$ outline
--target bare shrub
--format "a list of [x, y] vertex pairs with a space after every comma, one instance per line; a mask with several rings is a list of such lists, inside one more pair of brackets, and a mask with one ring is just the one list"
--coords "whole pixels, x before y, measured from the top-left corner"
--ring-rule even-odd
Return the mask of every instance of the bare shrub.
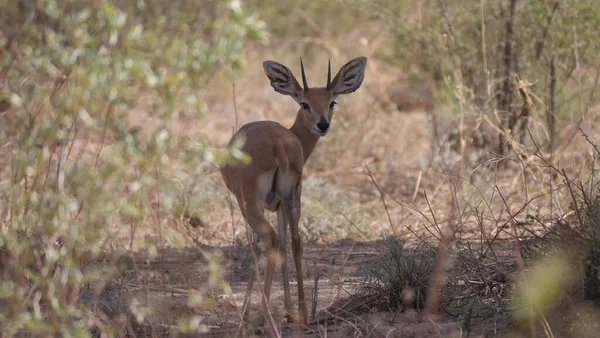
[[423, 309], [431, 275], [435, 265], [436, 249], [428, 243], [421, 243], [414, 247], [406, 247], [404, 243], [396, 237], [388, 236], [384, 241], [385, 245], [383, 257], [374, 266], [365, 268], [366, 279], [363, 283], [358, 295], [367, 298], [373, 299], [372, 308], [383, 309], [391, 311], [401, 311], [408, 308]]
[[404, 242], [396, 237], [388, 236], [381, 242], [384, 246], [382, 256], [371, 266], [363, 268], [364, 279], [358, 288], [355, 294], [331, 307], [325, 311], [343, 318], [350, 314], [354, 315], [375, 310], [392, 311], [403, 311], [407, 309], [423, 309], [431, 275], [436, 262], [436, 249], [429, 244], [422, 243], [414, 247], [406, 248]]

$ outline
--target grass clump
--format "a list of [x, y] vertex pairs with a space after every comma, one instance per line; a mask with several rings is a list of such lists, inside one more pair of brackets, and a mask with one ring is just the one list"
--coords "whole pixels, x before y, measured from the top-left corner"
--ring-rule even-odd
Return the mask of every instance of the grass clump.
[[489, 318], [505, 311], [509, 300], [508, 296], [509, 280], [516, 271], [517, 267], [514, 261], [495, 261], [482, 257], [476, 257], [473, 252], [460, 247], [458, 250], [451, 268], [447, 270], [447, 278], [441, 289], [440, 304], [443, 311], [462, 321], [464, 328], [468, 330], [472, 320], [480, 318]]
[[348, 314], [355, 314], [373, 311], [403, 311], [407, 309], [424, 309], [429, 282], [436, 262], [436, 251], [434, 247], [424, 242], [414, 247], [406, 247], [404, 242], [396, 237], [388, 236], [383, 240], [384, 246], [382, 256], [372, 266], [364, 268], [363, 272], [364, 278], [357, 291], [340, 305], [331, 306], [327, 311], [343, 317]]
[[402, 311], [408, 308], [424, 309], [429, 282], [436, 262], [436, 249], [428, 243], [421, 243], [414, 247], [406, 247], [404, 242], [393, 236], [389, 236], [384, 239], [385, 247], [383, 256], [371, 267], [365, 268], [366, 278], [361, 287], [359, 295], [372, 300], [371, 307], [382, 310], [397, 311]]

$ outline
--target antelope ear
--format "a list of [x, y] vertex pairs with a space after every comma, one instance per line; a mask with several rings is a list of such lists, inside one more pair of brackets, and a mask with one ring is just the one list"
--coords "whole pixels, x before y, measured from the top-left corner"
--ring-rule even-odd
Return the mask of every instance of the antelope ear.
[[348, 94], [357, 90], [361, 85], [364, 78], [364, 73], [367, 62], [367, 57], [358, 57], [345, 64], [331, 82], [331, 90], [334, 97], [343, 94]]
[[270, 81], [271, 85], [275, 91], [285, 95], [289, 95], [293, 98], [298, 101], [300, 97], [300, 92], [303, 90], [289, 68], [277, 62], [273, 61], [265, 61], [263, 64], [264, 71]]

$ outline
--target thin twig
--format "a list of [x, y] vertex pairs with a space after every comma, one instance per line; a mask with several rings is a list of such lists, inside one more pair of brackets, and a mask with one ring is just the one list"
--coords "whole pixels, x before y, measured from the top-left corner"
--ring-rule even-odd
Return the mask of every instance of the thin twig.
[[580, 226], [583, 226], [584, 222], [583, 223], [583, 218], [581, 214], [580, 209], [578, 205], [577, 200], [573, 191], [571, 187], [571, 181], [568, 177], [564, 169], [561, 170], [561, 171], [566, 183], [569, 192], [572, 199], [573, 203], [579, 223]]
[[[515, 258], [521, 274], [524, 280], [524, 284], [527, 289], [529, 285], [527, 281], [527, 277], [525, 273], [525, 263], [523, 258], [521, 254], [519, 237], [516, 230], [517, 222], [515, 217], [518, 213], [513, 215], [511, 212], [506, 200], [498, 186], [496, 186], [496, 189], [510, 217], [513, 222], [514, 242], [514, 246]], [[530, 329], [532, 337], [536, 336], [535, 335], [535, 328], [533, 304], [530, 302], [528, 302], [530, 315], [529, 316], [529, 321]], [[528, 293], [531, 291], [527, 290], [525, 291]]]
[[440, 236], [440, 241], [445, 242], [444, 238], [443, 240], [443, 235], [439, 224], [438, 223], [431, 205], [427, 195], [426, 191], [424, 191], [424, 194], [428, 209], [432, 216], [433, 222], [434, 223], [432, 223], [437, 230]]
[[555, 0], [552, 5], [552, 7], [551, 11], [547, 16], [546, 20], [546, 24], [543, 29], [542, 34], [542, 36], [536, 42], [536, 49], [535, 58], [538, 59], [541, 57], [542, 51], [543, 50], [546, 39], [551, 26], [554, 15], [559, 6], [559, 1]]
[[381, 200], [385, 209], [386, 213], [392, 233], [396, 236], [396, 232], [389, 212], [388, 207], [385, 201], [384, 193], [376, 182], [369, 168], [367, 163], [365, 161], [365, 167], [367, 171], [367, 173], [371, 180], [373, 184], [379, 192]]
[[593, 147], [596, 151], [599, 156], [600, 156], [600, 149], [599, 149], [597, 144], [595, 144], [583, 130], [581, 127], [578, 127], [578, 129], [582, 134], [585, 138], [588, 143], [593, 146]]
[[238, 129], [238, 111], [237, 107], [236, 90], [235, 75], [235, 71], [232, 64], [232, 94], [234, 110], [234, 133], [236, 133]]
[[320, 272], [317, 265], [316, 261], [314, 261], [313, 264], [314, 283], [313, 292], [313, 297], [311, 313], [311, 318], [314, 320], [316, 316], [316, 311], [318, 303], [319, 283]]
[[342, 212], [343, 213], [340, 213], [349, 223], [351, 225], [357, 230], [364, 239], [368, 241], [369, 240], [371, 239], [370, 236], [369, 236], [363, 231], [346, 215]]
[[99, 160], [100, 153], [101, 153], [103, 149], [106, 136], [109, 123], [109, 118], [112, 111], [113, 104], [109, 102], [105, 115], [105, 122], [104, 120], [105, 125], [103, 131], [101, 139], [100, 147], [96, 155], [95, 161], [94, 164], [94, 169], [97, 165]]

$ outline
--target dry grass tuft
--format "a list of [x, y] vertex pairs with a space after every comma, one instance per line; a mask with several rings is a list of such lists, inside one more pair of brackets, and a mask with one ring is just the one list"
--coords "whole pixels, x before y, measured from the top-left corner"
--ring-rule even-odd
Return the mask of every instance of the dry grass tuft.
[[440, 297], [440, 305], [442, 310], [454, 318], [461, 320], [463, 328], [469, 330], [473, 320], [480, 319], [493, 318], [505, 313], [510, 301], [509, 294], [510, 280], [517, 270], [517, 265], [514, 260], [494, 261], [490, 259], [479, 258], [470, 251], [464, 249], [458, 252], [453, 263], [447, 270], [447, 277], [442, 289]]
[[371, 309], [394, 311], [402, 311], [406, 309], [423, 309], [431, 276], [436, 262], [436, 248], [429, 243], [423, 242], [414, 247], [407, 247], [404, 242], [394, 237], [390, 236], [385, 239], [385, 254], [371, 267], [364, 268], [366, 278], [357, 294], [358, 298], [370, 299], [369, 305]]
[[384, 247], [382, 256], [371, 266], [363, 268], [362, 273], [364, 277], [356, 292], [349, 297], [333, 304], [323, 311], [330, 316], [325, 318], [321, 317], [315, 320], [319, 323], [330, 319], [351, 318], [364, 313], [376, 311], [382, 311], [401, 312], [407, 309], [423, 309], [425, 305], [425, 299], [429, 285], [429, 281], [436, 263], [436, 251], [434, 247], [424, 242], [412, 247], [407, 247], [404, 242], [393, 236], [388, 236], [383, 241]]

